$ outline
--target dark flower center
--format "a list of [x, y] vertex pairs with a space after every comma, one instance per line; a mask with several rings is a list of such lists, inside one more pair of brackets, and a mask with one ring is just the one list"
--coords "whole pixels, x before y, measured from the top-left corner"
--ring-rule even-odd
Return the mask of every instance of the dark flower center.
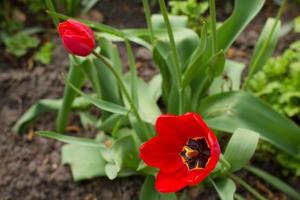
[[189, 170], [198, 169], [204, 169], [210, 157], [210, 149], [205, 139], [203, 138], [191, 138], [193, 139], [189, 139], [186, 145], [184, 145], [183, 149], [180, 154], [181, 158], [182, 156], [183, 161], [187, 166]]

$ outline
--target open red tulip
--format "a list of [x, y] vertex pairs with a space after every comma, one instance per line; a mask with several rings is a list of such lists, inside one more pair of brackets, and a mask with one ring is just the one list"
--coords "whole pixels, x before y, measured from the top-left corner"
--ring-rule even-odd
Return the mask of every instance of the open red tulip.
[[200, 116], [195, 113], [187, 113], [180, 116], [166, 114], [159, 116], [156, 122], [156, 126], [157, 136], [146, 142], [140, 147], [140, 156], [147, 165], [154, 167], [161, 169], [160, 170], [156, 178], [156, 189], [160, 192], [175, 192], [189, 185], [196, 185], [205, 179], [215, 167], [220, 157], [220, 148], [216, 137], [212, 131], [207, 126]]
[[93, 31], [87, 26], [84, 24], [75, 20], [71, 19], [68, 20], [63, 22], [59, 24], [58, 29], [61, 38], [64, 46], [67, 51], [72, 54], [79, 56], [86, 56], [90, 54], [93, 50], [95, 47], [95, 40]]

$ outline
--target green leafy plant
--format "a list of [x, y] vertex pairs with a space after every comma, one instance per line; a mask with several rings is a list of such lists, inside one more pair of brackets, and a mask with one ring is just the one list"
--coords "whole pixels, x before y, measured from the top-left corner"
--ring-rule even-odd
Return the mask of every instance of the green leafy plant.
[[176, 15], [183, 15], [188, 17], [188, 26], [195, 30], [195, 31], [199, 33], [201, 29], [201, 27], [204, 21], [208, 21], [203, 16], [204, 13], [208, 10], [209, 6], [208, 2], [207, 1], [201, 2], [196, 1], [198, 0], [186, 0], [182, 1], [180, 0], [176, 0], [174, 1], [170, 1], [169, 4], [171, 8], [171, 14]]
[[[44, 30], [39, 27], [25, 27], [25, 23], [27, 19], [27, 14], [19, 9], [15, 4], [10, 1], [2, 1], [0, 4], [1, 8], [0, 15], [0, 30], [1, 28], [0, 35], [1, 41], [4, 43], [6, 52], [18, 58], [25, 56], [29, 52], [34, 49], [38, 47], [40, 43], [40, 38], [35, 34], [40, 33]], [[33, 1], [29, 0], [29, 1], [23, 0], [25, 1], [18, 1], [18, 3], [22, 3], [26, 4], [30, 11], [35, 12], [40, 12], [42, 8], [45, 11], [45, 3], [42, 1]], [[37, 19], [41, 16], [47, 16], [46, 15], [37, 15]]]
[[294, 21], [294, 31], [298, 33], [300, 33], [300, 16], [299, 16], [295, 18]]
[[40, 62], [44, 64], [49, 64], [51, 62], [52, 58], [53, 51], [55, 47], [54, 43], [50, 42], [46, 42], [48, 43], [43, 44], [40, 48], [36, 53], [34, 58], [35, 60]]
[[266, 64], [263, 66], [262, 70], [255, 74], [250, 81], [250, 89], [259, 97], [270, 104], [275, 109], [279, 112], [289, 117], [294, 117], [299, 119], [300, 115], [300, 90], [299, 92], [300, 84], [300, 41], [297, 41], [290, 46], [282, 55], [276, 58], [272, 58], [268, 60]]
[[26, 32], [20, 32], [15, 35], [11, 37], [7, 37], [4, 39], [4, 43], [6, 47], [6, 51], [11, 54], [17, 57], [20, 57], [25, 55], [29, 50], [38, 46], [40, 41], [39, 40], [39, 39], [33, 36]]
[[[155, 143], [155, 122], [164, 110], [174, 116], [189, 112], [199, 113], [205, 121], [200, 123], [207, 130], [206, 125], [217, 132], [233, 133], [217, 165], [211, 173], [206, 173], [208, 179], [201, 184], [211, 184], [215, 188], [221, 199], [230, 200], [241, 196], [236, 192], [236, 183], [247, 190], [251, 195], [259, 199], [265, 199], [260, 193], [234, 173], [243, 168], [268, 182], [277, 189], [283, 189], [286, 194], [295, 199], [300, 199], [299, 193], [277, 178], [248, 164], [255, 151], [259, 139], [265, 140], [294, 157], [299, 156], [300, 127], [277, 112], [257, 97], [248, 92], [250, 79], [266, 62], [271, 55], [277, 42], [280, 29], [280, 17], [283, 11], [284, 3], [279, 10], [276, 19], [268, 19], [255, 48], [246, 82], [242, 86], [239, 77], [244, 65], [225, 59], [225, 53], [238, 36], [257, 14], [264, 4], [264, 0], [254, 0], [250, 1], [236, 0], [233, 14], [216, 29], [215, 0], [210, 0], [210, 32], [204, 24], [199, 35], [187, 26], [187, 17], [169, 16], [164, 0], [158, 1], [162, 14], [151, 15], [150, 8], [147, 0], [143, 0], [148, 29], [117, 29], [107, 25], [94, 23], [84, 20], [66, 22], [70, 26], [78, 26], [80, 35], [74, 30], [72, 39], [69, 34], [61, 38], [70, 53], [70, 64], [63, 98], [59, 100], [41, 100], [30, 108], [19, 120], [13, 128], [17, 131], [24, 131], [27, 125], [43, 111], [58, 111], [56, 132], [46, 131], [37, 131], [38, 135], [58, 140], [67, 143], [62, 150], [63, 163], [70, 165], [74, 180], [83, 180], [98, 176], [106, 176], [110, 179], [143, 174], [146, 178], [140, 194], [140, 199], [177, 199], [176, 193], [159, 193], [154, 187], [154, 179], [158, 170], [147, 165], [139, 157], [141, 144]], [[149, 49], [152, 53], [153, 61], [161, 72], [148, 83], [138, 77], [131, 43], [136, 43]], [[99, 134], [92, 139], [64, 135], [70, 112], [75, 109], [80, 110], [80, 117], [83, 125], [92, 124], [99, 130]], [[202, 153], [197, 149], [192, 149], [193, 143], [203, 138], [190, 138], [192, 142], [184, 145], [184, 158], [186, 163], [180, 158], [180, 164], [186, 164]], [[118, 49], [113, 42], [121, 42], [125, 44], [128, 57], [129, 71], [122, 74], [122, 64]], [[55, 12], [52, 2], [47, 1], [54, 22], [57, 26], [60, 20], [66, 20], [70, 17]], [[100, 109], [102, 115], [98, 118], [90, 114], [89, 109], [91, 105]], [[88, 94], [82, 93], [81, 88], [88, 80], [93, 90]], [[175, 120], [173, 128], [180, 130], [187, 124]], [[95, 44], [91, 32], [87, 26], [93, 29], [100, 48], [94, 48]], [[171, 146], [178, 141], [170, 137], [170, 144], [166, 139], [162, 141]], [[197, 142], [197, 147], [206, 150], [210, 148]], [[160, 108], [157, 102], [160, 97], [165, 106]], [[216, 138], [210, 138], [215, 146], [217, 152]], [[181, 188], [194, 182], [185, 182]], [[214, 153], [214, 158], [218, 158], [220, 154]], [[197, 157], [198, 166], [202, 158]], [[59, 31], [63, 36], [63, 26]], [[171, 135], [172, 131], [166, 130], [167, 134]], [[175, 160], [180, 155], [175, 153]], [[201, 120], [195, 116], [197, 123]], [[154, 153], [160, 152], [155, 148]], [[170, 127], [170, 123], [164, 127]], [[192, 124], [190, 128], [196, 127]], [[203, 171], [207, 170], [205, 165]]]

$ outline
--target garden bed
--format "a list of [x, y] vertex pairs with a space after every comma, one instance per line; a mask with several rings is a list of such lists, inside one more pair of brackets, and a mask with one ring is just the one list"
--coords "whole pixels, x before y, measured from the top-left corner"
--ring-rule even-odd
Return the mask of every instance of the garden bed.
[[[35, 64], [32, 70], [28, 70], [26, 58], [21, 61], [25, 63], [10, 64], [10, 60], [1, 56], [0, 67], [0, 142], [0, 200], [62, 199], [83, 200], [117, 199], [121, 200], [137, 199], [143, 177], [122, 178], [111, 181], [106, 178], [97, 178], [93, 180], [77, 183], [73, 182], [69, 168], [61, 165], [60, 156], [60, 149], [63, 143], [32, 135], [33, 130], [54, 130], [56, 116], [52, 113], [42, 115], [31, 127], [31, 131], [21, 136], [11, 131], [13, 125], [22, 114], [37, 100], [45, 98], [58, 98], [62, 96], [64, 82], [60, 77], [60, 72], [66, 72], [68, 64], [67, 54], [64, 50], [58, 38], [54, 35], [53, 39], [57, 45], [52, 63], [46, 66]], [[119, 27], [145, 27], [144, 15], [141, 3], [134, 1], [104, 0], [97, 6], [104, 17], [104, 23]], [[239, 38], [228, 55], [234, 59], [249, 62], [249, 54], [253, 49], [261, 29], [267, 16], [274, 15], [276, 8], [271, 6], [264, 9], [255, 19]], [[148, 51], [135, 45], [134, 50], [138, 56], [137, 60], [140, 74], [147, 80], [157, 72], [150, 60]], [[262, 181], [242, 171], [241, 177], [271, 199], [288, 199], [285, 195], [273, 189]], [[283, 179], [282, 168], [271, 161], [256, 159], [253, 163]], [[188, 196], [192, 199], [217, 199], [216, 194], [210, 190], [203, 191], [200, 187], [188, 189]], [[68, 126], [76, 135], [94, 137], [94, 130], [85, 130], [80, 126], [76, 115], [72, 115]], [[295, 35], [289, 35], [281, 40], [275, 54], [282, 52], [291, 42], [300, 38]], [[296, 190], [300, 191], [300, 181], [291, 177], [287, 182], [294, 186]], [[285, 19], [293, 19], [299, 10], [290, 9], [285, 15]], [[120, 45], [121, 55], [125, 54], [125, 48]], [[125, 64], [127, 56], [122, 56]]]

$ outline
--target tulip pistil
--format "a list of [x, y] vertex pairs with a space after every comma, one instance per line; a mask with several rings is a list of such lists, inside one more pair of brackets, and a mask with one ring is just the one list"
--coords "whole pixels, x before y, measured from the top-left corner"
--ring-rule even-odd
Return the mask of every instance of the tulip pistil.
[[187, 143], [188, 144], [184, 145], [183, 149], [180, 154], [184, 163], [185, 163], [189, 170], [198, 169], [202, 169], [206, 167], [206, 163], [207, 164], [210, 157], [210, 149], [205, 139], [203, 138], [190, 138]]

